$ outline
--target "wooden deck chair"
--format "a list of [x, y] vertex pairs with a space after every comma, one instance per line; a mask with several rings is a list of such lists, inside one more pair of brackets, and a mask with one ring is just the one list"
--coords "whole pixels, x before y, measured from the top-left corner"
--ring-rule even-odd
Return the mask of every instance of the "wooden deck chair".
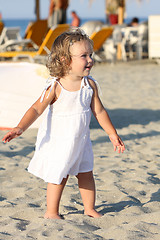
[[1, 52], [0, 54], [0, 58], [15, 58], [16, 56], [16, 59], [20, 58], [27, 57], [32, 61], [33, 61], [38, 58], [41, 58], [41, 56], [44, 56], [50, 53], [52, 45], [57, 36], [58, 36], [63, 32], [69, 30], [69, 24], [60, 24], [50, 29], [47, 34], [38, 51], [11, 51]]
[[39, 47], [40, 47], [48, 31], [48, 28], [47, 19], [43, 19], [45, 20], [38, 20], [34, 22], [29, 23], [29, 25], [27, 27], [26, 32], [24, 38], [26, 39], [30, 39]]

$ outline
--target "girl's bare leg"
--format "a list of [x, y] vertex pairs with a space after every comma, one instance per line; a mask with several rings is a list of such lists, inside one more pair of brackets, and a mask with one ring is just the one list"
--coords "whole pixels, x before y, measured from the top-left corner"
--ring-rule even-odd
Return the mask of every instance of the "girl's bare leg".
[[102, 215], [95, 210], [95, 184], [92, 172], [88, 172], [84, 173], [80, 173], [77, 175], [79, 188], [81, 195], [84, 206], [84, 214], [92, 217], [97, 218], [101, 217]]
[[57, 184], [48, 183], [47, 190], [47, 210], [44, 216], [44, 218], [51, 219], [61, 219], [60, 215], [59, 214], [59, 206], [62, 193], [65, 185], [67, 181], [68, 177], [62, 180], [61, 184], [55, 185]]

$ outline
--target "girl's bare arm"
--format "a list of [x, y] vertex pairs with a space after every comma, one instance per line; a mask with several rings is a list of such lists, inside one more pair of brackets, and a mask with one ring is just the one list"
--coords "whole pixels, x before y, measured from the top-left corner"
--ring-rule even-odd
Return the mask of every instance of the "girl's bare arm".
[[[21, 135], [36, 119], [41, 115], [48, 105], [49, 104], [52, 102], [55, 97], [55, 87], [54, 87], [49, 95], [48, 94], [50, 90], [50, 87], [46, 92], [43, 101], [44, 102], [40, 102], [41, 97], [29, 108], [20, 121], [16, 127], [14, 128], [3, 137], [2, 141], [6, 143], [7, 142], [8, 142], [14, 138], [15, 138]], [[48, 96], [48, 98], [46, 97], [47, 96]]]
[[93, 89], [93, 95], [91, 104], [91, 108], [94, 115], [97, 120], [98, 121], [100, 125], [109, 136], [110, 139], [114, 146], [114, 150], [116, 150], [118, 147], [118, 152], [123, 152], [125, 149], [124, 145], [121, 139], [118, 135], [116, 130], [113, 125], [108, 114], [103, 105], [100, 99], [98, 94], [98, 90], [96, 85], [91, 79], [90, 82], [91, 86]]

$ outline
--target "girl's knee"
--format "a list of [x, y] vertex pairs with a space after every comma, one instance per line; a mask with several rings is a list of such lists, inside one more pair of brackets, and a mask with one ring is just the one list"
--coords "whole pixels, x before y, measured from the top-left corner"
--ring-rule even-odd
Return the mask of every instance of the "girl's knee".
[[93, 177], [93, 173], [91, 170], [90, 172], [86, 172], [80, 173], [76, 176], [78, 180], [83, 179], [92, 179]]

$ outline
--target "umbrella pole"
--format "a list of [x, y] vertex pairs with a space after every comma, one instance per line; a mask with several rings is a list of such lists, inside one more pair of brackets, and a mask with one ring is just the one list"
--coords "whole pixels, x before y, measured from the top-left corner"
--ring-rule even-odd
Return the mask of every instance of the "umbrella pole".
[[[119, 2], [118, 17], [118, 24], [123, 24], [124, 18], [124, 14], [125, 4], [125, 0], [120, 0]], [[117, 59], [120, 60], [122, 59], [122, 54], [121, 45], [122, 44], [118, 43], [117, 50]]]
[[40, 18], [40, 7], [39, 0], [35, 0], [36, 2], [35, 1], [36, 8], [35, 13], [36, 11], [36, 19], [39, 20]]

